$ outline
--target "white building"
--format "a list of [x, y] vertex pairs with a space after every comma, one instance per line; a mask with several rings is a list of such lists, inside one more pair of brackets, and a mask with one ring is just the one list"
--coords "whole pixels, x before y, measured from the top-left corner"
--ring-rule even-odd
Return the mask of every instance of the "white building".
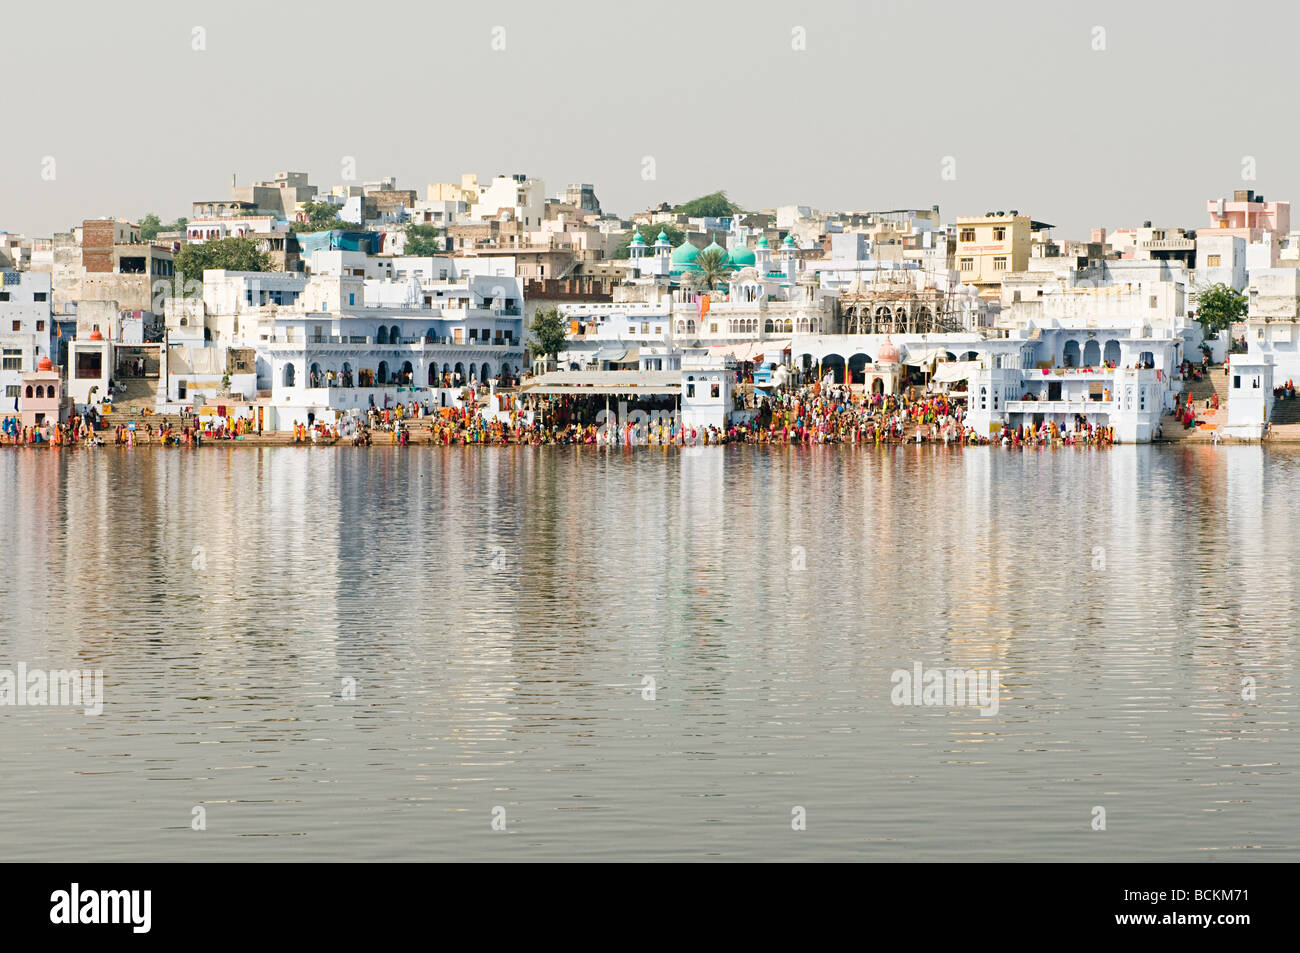
[[[394, 259], [404, 278], [369, 278], [378, 264], [348, 259], [349, 253], [329, 252], [317, 264], [334, 272], [310, 276], [212, 271], [205, 274], [202, 314], [193, 303], [173, 303], [167, 314], [168, 339], [175, 347], [175, 370], [169, 374], [165, 403], [185, 403], [194, 390], [208, 390], [218, 375], [229, 376], [229, 393], [268, 404], [264, 427], [283, 430], [291, 423], [335, 420], [343, 412], [410, 402], [440, 406], [456, 405], [466, 384], [487, 388], [491, 382], [516, 380], [524, 362], [521, 284], [512, 276], [477, 273], [460, 260], [447, 260], [447, 279], [426, 277], [445, 270], [437, 259]], [[230, 371], [240, 349], [255, 354], [244, 374]], [[202, 342], [193, 324], [202, 320]]]
[[51, 275], [47, 273], [4, 271], [0, 273], [0, 387], [4, 397], [0, 412], [7, 413], [16, 410], [23, 372], [35, 372], [41, 357], [51, 357]]
[[505, 212], [515, 221], [527, 228], [539, 228], [545, 218], [545, 198], [544, 181], [521, 174], [506, 176], [496, 176], [488, 186], [481, 187], [477, 202], [470, 209], [469, 218], [474, 221], [497, 219]]

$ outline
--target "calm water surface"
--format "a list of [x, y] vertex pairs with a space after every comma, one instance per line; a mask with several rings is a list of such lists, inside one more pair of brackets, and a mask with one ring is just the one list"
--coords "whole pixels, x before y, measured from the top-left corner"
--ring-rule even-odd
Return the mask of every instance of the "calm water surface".
[[[840, 447], [775, 449], [740, 446], [672, 452], [561, 448], [0, 450], [0, 664], [104, 670], [105, 711], [97, 718], [69, 708], [0, 707], [0, 856], [12, 860], [457, 859], [1300, 860], [1296, 714], [1300, 457], [1256, 447], [1029, 451]], [[891, 672], [917, 664], [999, 670], [999, 711], [891, 705]], [[1091, 830], [1094, 806], [1106, 808], [1106, 831]], [[205, 808], [207, 830], [191, 830], [194, 807]], [[793, 808], [806, 809], [807, 830], [792, 830]], [[495, 807], [504, 808], [505, 831], [491, 829]], [[1241, 699], [1248, 676], [1258, 697]]]

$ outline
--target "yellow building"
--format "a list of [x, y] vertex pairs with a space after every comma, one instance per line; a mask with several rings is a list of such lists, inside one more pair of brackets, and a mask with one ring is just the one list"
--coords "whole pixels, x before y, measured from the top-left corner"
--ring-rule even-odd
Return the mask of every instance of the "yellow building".
[[1049, 226], [1031, 221], [1030, 217], [1013, 212], [1007, 213], [991, 213], [978, 217], [958, 217], [957, 222], [956, 264], [962, 283], [977, 286], [982, 297], [995, 298], [1000, 296], [1002, 277], [1009, 273], [1026, 270], [1030, 259], [1032, 231]]

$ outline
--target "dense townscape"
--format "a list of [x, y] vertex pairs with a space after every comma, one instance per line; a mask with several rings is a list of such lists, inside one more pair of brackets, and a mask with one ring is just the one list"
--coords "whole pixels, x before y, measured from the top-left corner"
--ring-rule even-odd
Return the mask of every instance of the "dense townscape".
[[1290, 438], [1300, 351], [1300, 233], [1290, 230], [1289, 205], [1246, 189], [1208, 200], [1197, 227], [1123, 223], [1074, 239], [1054, 238], [1052, 226], [1016, 209], [942, 219], [939, 207], [829, 212], [793, 204], [748, 212], [722, 192], [621, 216], [602, 209], [592, 184], [572, 184], [552, 195], [540, 179], [519, 173], [404, 190], [394, 179], [320, 189], [304, 173], [284, 172], [267, 181], [232, 186], [227, 198], [194, 201], [186, 218], [89, 219], [47, 238], [0, 233], [0, 382], [5, 394], [0, 439], [8, 446], [197, 446], [214, 443], [683, 446], [722, 443], [920, 443], [1028, 446]]

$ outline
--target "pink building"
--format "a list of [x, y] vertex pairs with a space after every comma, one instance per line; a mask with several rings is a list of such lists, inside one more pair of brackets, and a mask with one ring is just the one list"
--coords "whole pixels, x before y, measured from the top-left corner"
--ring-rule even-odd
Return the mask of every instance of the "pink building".
[[1286, 237], [1290, 230], [1290, 202], [1265, 202], [1262, 195], [1257, 196], [1253, 190], [1235, 190], [1231, 200], [1225, 199], [1210, 200], [1207, 205], [1211, 220], [1209, 227], [1215, 235], [1241, 237], [1249, 244], [1263, 241], [1264, 234], [1270, 234], [1275, 244], [1280, 244], [1280, 240]]
[[48, 357], [41, 357], [36, 371], [26, 372], [22, 376], [19, 404], [19, 414], [23, 426], [35, 426], [50, 422], [62, 422], [61, 410], [63, 405], [60, 372], [56, 370]]

